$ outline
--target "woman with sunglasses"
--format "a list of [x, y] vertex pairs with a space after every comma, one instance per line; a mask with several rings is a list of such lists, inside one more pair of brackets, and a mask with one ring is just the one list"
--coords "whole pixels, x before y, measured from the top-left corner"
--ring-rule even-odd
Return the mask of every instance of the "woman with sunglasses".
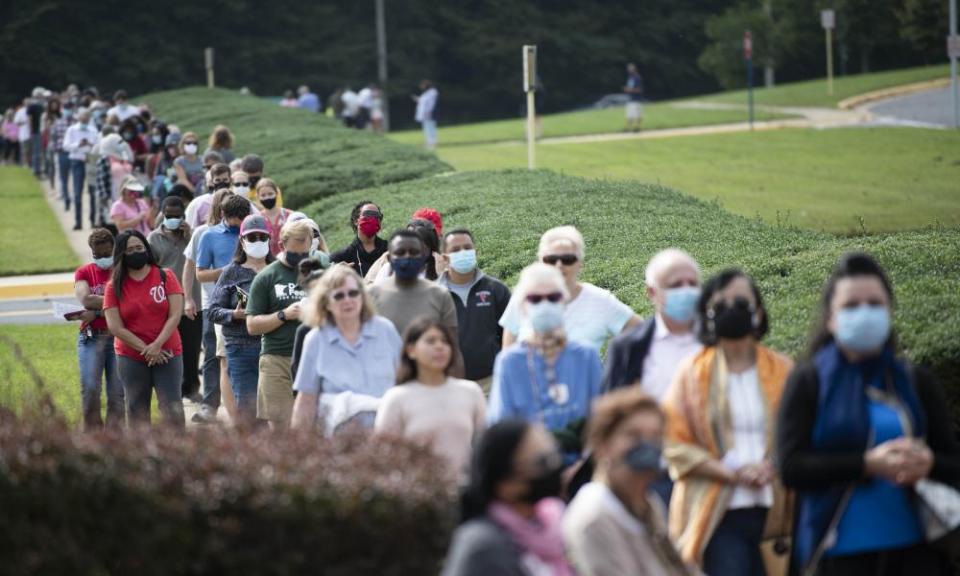
[[[549, 230], [541, 236], [538, 251], [538, 259], [545, 264], [556, 267], [562, 274], [565, 284], [565, 290], [569, 295], [564, 311], [563, 322], [569, 340], [591, 345], [599, 351], [608, 339], [632, 328], [643, 320], [628, 306], [607, 290], [586, 282], [578, 281], [582, 270], [585, 250], [583, 237], [574, 226], [561, 226]], [[512, 299], [500, 321], [503, 331], [503, 348], [524, 337], [519, 307], [520, 302]]]
[[564, 308], [568, 295], [566, 283], [557, 268], [543, 263], [534, 263], [523, 270], [511, 301], [518, 301], [522, 336], [518, 343], [502, 351], [496, 358], [488, 410], [488, 423], [513, 418], [542, 423], [558, 437], [567, 464], [572, 464], [580, 457], [582, 429], [594, 399], [601, 393], [602, 366], [596, 348], [567, 339], [564, 325]]
[[146, 238], [136, 229], [127, 229], [117, 236], [113, 257], [114, 266], [111, 279], [105, 287], [103, 308], [109, 330], [115, 338], [114, 344], [126, 401], [128, 425], [149, 425], [151, 399], [155, 390], [160, 411], [166, 424], [182, 428], [184, 424], [181, 387], [183, 369], [181, 340], [177, 329], [183, 310], [183, 291], [174, 273], [158, 266]]
[[473, 454], [469, 483], [462, 497], [461, 524], [455, 531], [442, 576], [572, 576], [573, 572], [567, 561], [563, 542], [561, 522], [564, 506], [558, 497], [561, 491], [562, 458], [552, 437], [540, 424], [516, 420], [507, 420], [494, 425], [483, 434]]
[[236, 406], [235, 422], [242, 425], [250, 425], [255, 421], [259, 371], [259, 362], [261, 337], [250, 335], [247, 329], [245, 309], [251, 285], [256, 274], [274, 260], [269, 250], [270, 237], [266, 221], [261, 215], [249, 215], [243, 221], [240, 228], [240, 238], [232, 262], [224, 268], [212, 292], [208, 314], [213, 322], [223, 326], [222, 333], [225, 342], [226, 366]]
[[[270, 252], [274, 257], [284, 250], [280, 238], [280, 232], [283, 226], [294, 212], [283, 207], [282, 196], [279, 186], [270, 178], [260, 178], [256, 183], [255, 187], [257, 202], [261, 208], [261, 212], [266, 219], [271, 238], [270, 245]], [[241, 176], [239, 185], [235, 174], [234, 184], [235, 192], [240, 194], [236, 187], [244, 183]], [[248, 175], [245, 183], [248, 189], [252, 182]]]
[[436, 454], [444, 458], [457, 478], [462, 478], [468, 470], [469, 457], [475, 439], [484, 428], [485, 416], [485, 402], [482, 390], [476, 382], [458, 379], [450, 376], [454, 362], [456, 343], [449, 329], [441, 321], [421, 316], [409, 325], [404, 334], [398, 384], [386, 392], [377, 415], [375, 429], [380, 433], [426, 442]]
[[697, 306], [698, 338], [705, 347], [681, 363], [663, 402], [667, 418], [665, 454], [675, 483], [670, 504], [670, 532], [685, 562], [701, 565], [706, 574], [764, 575], [765, 567], [759, 546], [763, 540], [782, 535], [791, 526], [785, 519], [786, 499], [774, 472], [772, 460], [776, 416], [785, 380], [793, 365], [789, 359], [759, 343], [768, 330], [769, 320], [759, 289], [753, 279], [738, 269], [726, 269], [705, 282]]
[[353, 241], [344, 248], [333, 253], [330, 260], [334, 263], [348, 263], [362, 277], [366, 277], [372, 266], [387, 252], [388, 244], [386, 240], [377, 236], [382, 227], [383, 215], [379, 207], [370, 200], [363, 200], [355, 205], [352, 210], [350, 219], [351, 225], [356, 235]]
[[315, 426], [319, 416], [328, 435], [353, 427], [368, 429], [373, 427], [381, 397], [395, 383], [402, 342], [392, 322], [375, 314], [374, 307], [359, 275], [347, 265], [336, 265], [325, 272], [310, 292], [307, 303], [302, 310], [303, 322], [313, 327], [304, 342], [302, 354], [293, 387], [298, 393], [293, 407], [292, 427], [303, 429]]

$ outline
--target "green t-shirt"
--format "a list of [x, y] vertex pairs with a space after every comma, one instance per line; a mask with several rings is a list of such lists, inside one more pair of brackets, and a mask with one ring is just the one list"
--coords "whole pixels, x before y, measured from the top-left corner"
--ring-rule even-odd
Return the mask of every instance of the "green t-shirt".
[[[278, 261], [274, 261], [258, 273], [251, 284], [250, 295], [246, 310], [247, 315], [274, 314], [305, 298], [305, 293], [297, 284], [297, 271]], [[295, 334], [300, 321], [288, 320], [281, 327], [262, 336], [261, 354], [292, 356]]]

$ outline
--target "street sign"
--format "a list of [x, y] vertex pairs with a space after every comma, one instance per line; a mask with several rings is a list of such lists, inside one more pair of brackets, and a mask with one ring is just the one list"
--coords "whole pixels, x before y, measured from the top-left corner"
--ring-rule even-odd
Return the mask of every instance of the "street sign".
[[960, 59], [960, 36], [947, 36], [947, 50], [948, 58], [953, 59]]
[[748, 30], [744, 31], [743, 45], [744, 59], [752, 59], [753, 53], [752, 33]]
[[536, 88], [536, 75], [537, 47], [534, 45], [524, 45], [522, 50], [523, 56], [523, 86], [524, 92], [533, 92]]
[[831, 30], [835, 28], [835, 11], [831, 9], [826, 9], [821, 11], [821, 24], [823, 28], [827, 30]]

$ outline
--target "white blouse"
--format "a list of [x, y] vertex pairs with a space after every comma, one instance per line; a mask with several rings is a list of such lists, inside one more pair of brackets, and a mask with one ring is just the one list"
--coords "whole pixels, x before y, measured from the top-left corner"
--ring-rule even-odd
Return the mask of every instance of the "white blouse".
[[[758, 376], [755, 366], [740, 374], [728, 373], [727, 393], [733, 432], [733, 444], [723, 458], [723, 462], [731, 471], [746, 465], [763, 463], [766, 444], [766, 405], [760, 389]], [[737, 509], [755, 507], [771, 507], [773, 503], [773, 490], [771, 485], [758, 489], [741, 486], [735, 486], [727, 509]]]

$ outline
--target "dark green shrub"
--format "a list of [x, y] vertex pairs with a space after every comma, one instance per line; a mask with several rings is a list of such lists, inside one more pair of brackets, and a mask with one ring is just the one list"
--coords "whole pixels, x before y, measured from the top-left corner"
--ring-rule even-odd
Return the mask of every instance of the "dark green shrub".
[[371, 441], [356, 436], [333, 444], [310, 434], [282, 436], [260, 433], [248, 436], [199, 431], [187, 435], [162, 428], [119, 435], [80, 435], [56, 418], [18, 418], [7, 410], [0, 414], [0, 574], [15, 575], [40, 574], [117, 575], [245, 574], [249, 575], [323, 574], [339, 576], [437, 574], [455, 521], [453, 487], [443, 481], [439, 462], [424, 450], [394, 441]]
[[256, 153], [265, 159], [266, 175], [274, 177], [283, 190], [285, 203], [288, 207], [297, 208], [317, 199], [341, 192], [408, 180], [452, 170], [431, 153], [415, 147], [398, 144], [373, 133], [347, 129], [327, 117], [302, 110], [283, 108], [265, 100], [221, 89], [190, 88], [144, 95], [136, 100], [149, 104], [157, 116], [186, 130], [197, 132], [201, 139], [205, 139], [216, 124], [226, 124], [236, 136], [236, 154]]

